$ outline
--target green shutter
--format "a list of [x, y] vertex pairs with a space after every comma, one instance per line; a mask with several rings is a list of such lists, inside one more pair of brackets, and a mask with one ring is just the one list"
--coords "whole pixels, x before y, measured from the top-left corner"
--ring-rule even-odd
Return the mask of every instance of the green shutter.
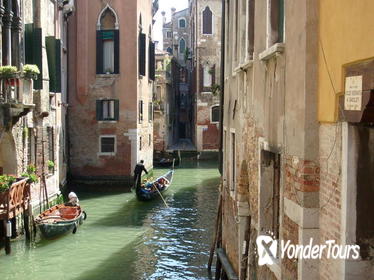
[[31, 24], [25, 24], [24, 38], [25, 46], [25, 63], [28, 64], [34, 64], [33, 57], [33, 32], [34, 26], [31, 22]]
[[117, 120], [118, 122], [119, 118], [119, 100], [114, 100], [114, 106], [115, 120]]
[[149, 79], [154, 81], [155, 79], [155, 42], [154, 44], [151, 40], [149, 43], [149, 63], [148, 61], [149, 67]]
[[33, 33], [33, 58], [34, 64], [36, 64], [40, 70], [40, 74], [38, 75], [38, 79], [34, 81], [34, 89], [43, 89], [43, 70], [42, 49], [42, 29], [40, 28], [34, 28]]
[[61, 44], [60, 40], [56, 40], [54, 36], [49, 36], [45, 38], [46, 44], [47, 55], [49, 74], [49, 83], [50, 91], [53, 92], [61, 92]]
[[114, 72], [115, 74], [119, 74], [120, 66], [120, 47], [119, 34], [119, 30], [114, 30]]
[[284, 42], [284, 22], [285, 18], [284, 11], [285, 10], [284, 3], [285, 5], [284, 0], [279, 0], [279, 4], [278, 9], [279, 13], [278, 18], [278, 42]]
[[102, 74], [104, 73], [103, 68], [103, 44], [102, 35], [102, 31], [97, 31], [96, 36], [96, 73], [98, 74]]
[[146, 72], [146, 35], [143, 33], [139, 33], [139, 43], [138, 41], [139, 47], [138, 59], [139, 69], [139, 75], [145, 76]]
[[103, 120], [103, 114], [102, 105], [102, 101], [100, 100], [96, 100], [96, 120], [101, 121], [99, 120]]

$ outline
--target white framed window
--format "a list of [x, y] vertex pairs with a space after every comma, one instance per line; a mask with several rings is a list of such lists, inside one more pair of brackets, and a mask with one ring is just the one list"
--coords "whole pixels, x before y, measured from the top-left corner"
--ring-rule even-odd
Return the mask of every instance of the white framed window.
[[184, 38], [180, 39], [179, 44], [179, 53], [183, 54], [185, 52], [186, 48], [186, 43], [184, 39], [182, 39]]
[[99, 155], [107, 155], [111, 156], [115, 155], [117, 150], [116, 148], [117, 144], [116, 137], [115, 135], [100, 135], [99, 140]]
[[119, 120], [119, 100], [111, 99], [105, 99], [101, 100], [97, 100], [96, 103], [96, 112], [97, 120], [100, 121], [115, 121]]
[[213, 33], [213, 14], [209, 6], [206, 6], [202, 13], [202, 19], [203, 23], [202, 24], [202, 34], [207, 35], [212, 35]]
[[182, 18], [178, 20], [178, 27], [181, 28], [186, 28], [186, 19], [184, 18]]
[[215, 105], [211, 107], [211, 123], [219, 123], [220, 117], [220, 107], [219, 105]]
[[268, 48], [275, 44], [284, 42], [284, 23], [285, 19], [284, 10], [285, 0], [267, 0], [267, 46]]
[[212, 86], [212, 70], [210, 66], [208, 65], [204, 65], [203, 74], [203, 87], [208, 87], [208, 88]]

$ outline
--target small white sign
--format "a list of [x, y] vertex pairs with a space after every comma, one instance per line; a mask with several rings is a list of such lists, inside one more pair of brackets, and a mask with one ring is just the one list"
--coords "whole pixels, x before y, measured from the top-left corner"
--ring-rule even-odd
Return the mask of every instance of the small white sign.
[[360, 111], [362, 107], [362, 76], [352, 76], [350, 77], [346, 77], [345, 84], [345, 95], [344, 110], [356, 111]]

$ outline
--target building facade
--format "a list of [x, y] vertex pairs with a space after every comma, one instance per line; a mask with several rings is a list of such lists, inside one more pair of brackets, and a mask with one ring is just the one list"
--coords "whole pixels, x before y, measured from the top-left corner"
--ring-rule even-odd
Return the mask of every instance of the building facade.
[[162, 12], [163, 20], [163, 50], [174, 56], [178, 61], [181, 66], [185, 66], [186, 62], [190, 49], [190, 35], [189, 33], [190, 25], [189, 8], [180, 11], [176, 11], [176, 9], [172, 7], [171, 12], [171, 20], [168, 22], [166, 22], [166, 15], [164, 11]]
[[191, 0], [189, 3], [190, 7], [191, 29], [190, 28], [191, 40], [191, 48], [192, 56], [191, 67], [193, 86], [191, 89], [192, 93], [195, 97], [194, 110], [195, 114], [194, 141], [198, 151], [218, 151], [219, 143], [220, 97], [220, 75], [221, 43], [221, 27], [222, 1], [218, 0]]
[[71, 53], [69, 57], [70, 76], [69, 97], [70, 173], [74, 179], [128, 183], [136, 162], [143, 159], [147, 168], [152, 169], [153, 153], [153, 109], [152, 101], [155, 59], [154, 58], [155, 45], [152, 39], [152, 26], [153, 16], [156, 11], [151, 0], [143, 1], [89, 1], [85, 0], [77, 2], [77, 10], [69, 25], [69, 38]]
[[[224, 42], [224, 57], [223, 158], [221, 235], [222, 243], [217, 245], [223, 249], [239, 279], [366, 279], [373, 275], [373, 239], [372, 206], [373, 188], [372, 171], [374, 165], [372, 159], [372, 103], [373, 43], [367, 36], [373, 31], [372, 25], [365, 21], [372, 4], [367, 0], [352, 8], [347, 1], [343, 1], [336, 10], [334, 1], [286, 1], [280, 0], [225, 1], [224, 12], [225, 37]], [[314, 259], [279, 257], [279, 245], [271, 263], [259, 265], [259, 249], [255, 243], [260, 234], [296, 245], [326, 245], [329, 239], [340, 245], [360, 245], [360, 256], [334, 259], [324, 250], [320, 258]], [[346, 19], [352, 19], [348, 25]]]
[[[50, 1], [46, 0], [28, 1], [15, 1], [5, 0], [0, 2], [1, 30], [1, 59], [0, 124], [0, 175], [12, 174], [16, 177], [22, 176], [30, 165], [35, 166], [39, 181], [31, 185], [31, 206], [34, 207], [47, 198], [40, 197], [40, 190], [42, 187], [49, 199], [55, 197], [66, 182], [67, 159], [65, 147], [66, 136], [65, 121], [67, 102], [67, 43], [66, 39], [67, 25], [66, 21], [74, 10], [74, 1]], [[3, 70], [12, 65], [14, 73], [9, 76]], [[38, 71], [29, 71], [36, 64]]]

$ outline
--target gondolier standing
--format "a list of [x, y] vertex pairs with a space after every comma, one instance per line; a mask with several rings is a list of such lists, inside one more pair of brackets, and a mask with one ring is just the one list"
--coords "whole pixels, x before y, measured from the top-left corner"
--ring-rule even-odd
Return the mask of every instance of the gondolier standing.
[[140, 186], [141, 182], [141, 175], [143, 171], [147, 174], [148, 174], [148, 172], [144, 166], [144, 160], [140, 160], [140, 162], [136, 164], [134, 171], [134, 183], [135, 187], [138, 186]]

